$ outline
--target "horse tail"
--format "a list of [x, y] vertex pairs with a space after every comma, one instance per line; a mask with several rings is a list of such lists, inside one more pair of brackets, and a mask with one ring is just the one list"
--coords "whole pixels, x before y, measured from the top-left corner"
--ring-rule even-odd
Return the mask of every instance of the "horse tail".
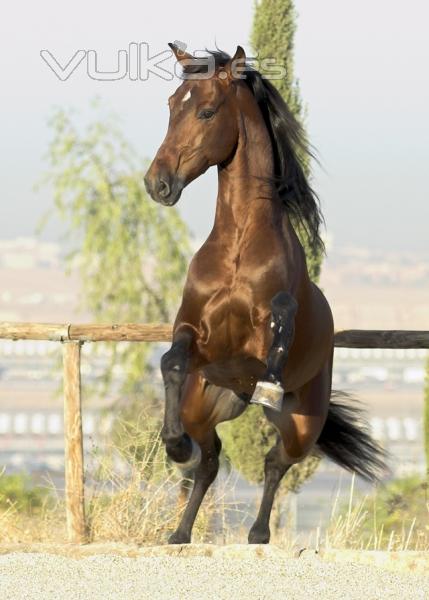
[[[336, 463], [349, 471], [354, 472], [366, 480], [372, 482], [378, 482], [388, 471], [385, 461], [387, 454], [371, 436], [368, 423], [364, 416], [364, 411], [356, 400], [351, 399], [347, 394], [339, 392], [333, 392], [326, 422], [317, 442], [317, 445], [321, 452]], [[336, 400], [336, 398], [346, 399], [346, 402]]]

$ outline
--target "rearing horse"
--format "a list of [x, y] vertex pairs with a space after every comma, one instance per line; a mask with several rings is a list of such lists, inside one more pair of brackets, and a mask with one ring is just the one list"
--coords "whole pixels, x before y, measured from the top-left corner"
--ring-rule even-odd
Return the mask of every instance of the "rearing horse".
[[176, 204], [184, 187], [212, 166], [217, 165], [219, 185], [215, 221], [210, 235], [191, 261], [180, 308], [174, 324], [172, 348], [162, 357], [161, 368], [165, 386], [166, 402], [162, 436], [169, 457], [185, 466], [194, 463], [194, 487], [178, 528], [169, 539], [170, 543], [190, 543], [193, 524], [206, 491], [217, 476], [221, 446], [215, 425], [239, 416], [252, 402], [263, 405], [266, 416], [278, 431], [278, 441], [266, 456], [264, 492], [258, 516], [249, 534], [249, 543], [269, 543], [269, 520], [275, 493], [283, 476], [291, 466], [305, 458], [315, 447], [343, 466], [371, 480], [384, 468], [380, 449], [359, 422], [356, 409], [331, 400], [334, 335], [333, 318], [326, 298], [308, 276], [305, 255], [292, 223], [297, 223], [307, 232], [313, 252], [323, 248], [319, 230], [322, 219], [316, 197], [310, 187], [297, 157], [308, 150], [304, 133], [275, 88], [255, 70], [247, 66], [244, 50], [239, 46], [233, 58], [221, 52], [209, 53], [215, 67], [212, 73], [198, 60], [169, 44], [187, 76], [169, 100], [170, 116], [168, 132], [144, 180], [151, 198], [167, 207]]

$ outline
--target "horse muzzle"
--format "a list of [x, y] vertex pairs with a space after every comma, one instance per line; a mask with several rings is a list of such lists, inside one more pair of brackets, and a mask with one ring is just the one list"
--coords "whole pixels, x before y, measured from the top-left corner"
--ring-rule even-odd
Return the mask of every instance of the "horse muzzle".
[[170, 175], [166, 172], [161, 171], [152, 175], [149, 169], [144, 179], [146, 190], [153, 200], [165, 206], [172, 206], [177, 203], [185, 186], [181, 178], [175, 175]]

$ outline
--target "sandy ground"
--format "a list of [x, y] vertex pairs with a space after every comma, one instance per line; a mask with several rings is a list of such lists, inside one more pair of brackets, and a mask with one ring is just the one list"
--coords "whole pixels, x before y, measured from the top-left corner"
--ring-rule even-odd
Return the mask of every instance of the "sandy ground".
[[262, 553], [260, 558], [257, 553], [220, 553], [209, 556], [188, 556], [175, 555], [145, 556], [130, 557], [114, 555], [96, 555], [78, 559], [67, 556], [38, 553], [11, 553], [0, 556], [0, 599], [5, 600], [79, 600], [107, 600], [111, 599], [142, 600], [146, 599], [157, 600], [212, 600], [235, 599], [267, 600], [312, 599], [325, 600], [345, 598], [349, 600], [396, 599], [425, 600], [429, 598], [429, 577], [408, 573], [396, 573], [368, 565], [326, 562], [314, 555], [297, 558], [286, 558], [280, 555]]

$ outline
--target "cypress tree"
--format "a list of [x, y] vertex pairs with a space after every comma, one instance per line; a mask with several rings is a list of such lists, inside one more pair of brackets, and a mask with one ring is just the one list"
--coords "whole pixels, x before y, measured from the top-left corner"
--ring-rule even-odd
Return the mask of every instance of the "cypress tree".
[[[285, 70], [285, 76], [281, 78], [272, 80], [295, 117], [304, 127], [305, 123], [305, 113], [299, 87], [299, 83], [294, 74], [294, 38], [296, 30], [296, 13], [293, 0], [262, 0], [256, 4], [251, 41], [256, 57], [261, 65], [260, 71], [264, 73], [263, 61], [267, 59], [274, 59], [276, 64], [282, 65]], [[305, 249], [310, 276], [314, 281], [318, 280], [321, 268], [322, 256], [311, 251], [305, 232], [297, 228], [297, 232]], [[307, 155], [300, 157], [306, 174], [310, 177], [310, 162]]]
[[290, 109], [298, 120], [302, 120], [302, 102], [300, 96], [299, 86], [294, 74], [294, 38], [296, 30], [296, 13], [293, 0], [262, 0], [256, 4], [251, 40], [252, 46], [259, 61], [266, 59], [274, 59], [276, 63], [282, 65], [286, 70], [285, 77], [271, 81], [277, 88]]
[[[304, 123], [304, 112], [298, 84], [294, 74], [294, 37], [296, 29], [296, 12], [292, 0], [261, 0], [256, 6], [251, 40], [255, 55], [260, 64], [257, 68], [264, 74], [264, 59], [274, 58], [276, 63], [284, 66], [286, 73], [284, 78], [272, 81], [299, 122]], [[251, 406], [237, 421], [226, 423], [220, 428], [226, 455], [245, 479], [255, 483], [262, 483], [264, 476], [264, 455], [275, 442], [276, 435], [273, 427], [267, 422], [260, 407]], [[306, 458], [304, 462], [294, 466], [283, 479], [282, 491], [297, 491], [301, 485], [316, 469], [320, 459], [314, 455]], [[322, 257], [311, 252], [304, 232], [296, 228], [305, 249], [310, 276], [315, 281], [319, 278]], [[301, 157], [306, 176], [310, 176], [310, 165], [307, 155]]]

